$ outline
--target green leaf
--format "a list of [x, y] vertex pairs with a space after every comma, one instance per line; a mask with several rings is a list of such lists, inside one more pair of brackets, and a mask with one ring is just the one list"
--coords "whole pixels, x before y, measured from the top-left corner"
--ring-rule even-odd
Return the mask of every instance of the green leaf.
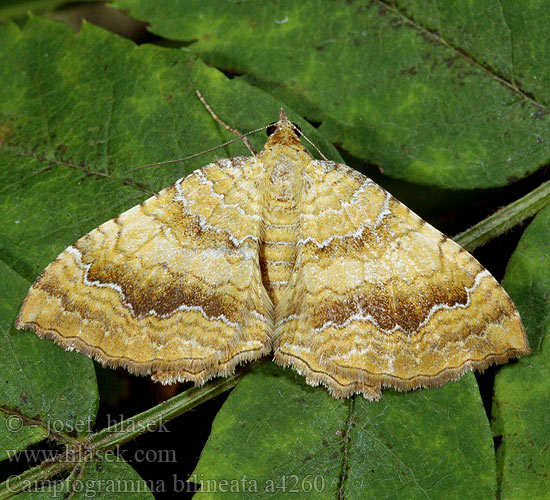
[[44, 11], [53, 9], [64, 3], [65, 0], [0, 0], [0, 20], [9, 18], [22, 17], [26, 16], [31, 11]]
[[0, 460], [14, 455], [18, 451], [49, 436], [90, 432], [97, 411], [98, 397], [93, 363], [79, 354], [66, 352], [49, 341], [39, 339], [35, 334], [15, 330], [13, 324], [22, 300], [31, 285], [0, 261], [0, 357]]
[[[231, 81], [217, 71], [209, 68], [185, 52], [149, 46], [139, 47], [86, 23], [81, 34], [76, 34], [63, 25], [36, 18], [30, 20], [22, 33], [10, 23], [0, 27], [0, 75], [4, 99], [0, 103], [0, 129], [4, 136], [0, 181], [4, 194], [0, 200], [0, 219], [3, 229], [0, 239], [0, 257], [30, 281], [66, 247], [100, 224], [118, 215], [198, 167], [205, 165], [214, 158], [251, 154], [239, 143], [181, 164], [127, 172], [132, 168], [148, 163], [179, 158], [202, 151], [234, 137], [214, 122], [195, 95], [195, 89], [201, 89], [219, 115], [245, 132], [270, 123], [279, 115], [280, 103], [243, 82]], [[290, 117], [332, 158], [338, 159], [337, 153], [313, 128], [289, 110]], [[265, 135], [256, 134], [251, 140], [259, 150], [264, 144]], [[39, 43], [41, 51], [33, 50]]]
[[260, 369], [248, 374], [231, 394], [214, 421], [212, 432], [190, 481], [202, 484], [203, 490], [193, 497], [201, 500], [223, 498], [287, 498], [292, 493], [299, 498], [341, 498], [366, 499], [379, 498], [426, 499], [494, 499], [496, 488], [493, 448], [490, 430], [473, 375], [469, 374], [456, 383], [449, 383], [440, 389], [421, 390], [406, 394], [386, 390], [380, 402], [371, 403], [360, 397], [336, 401], [322, 388], [311, 388], [293, 372], [266, 362]]
[[511, 260], [503, 283], [518, 307], [528, 333], [532, 354], [504, 367], [499, 371], [495, 380], [492, 421], [494, 434], [500, 443], [497, 449], [497, 467], [502, 497], [510, 500], [527, 498], [535, 500], [548, 498], [548, 478], [550, 474], [550, 439], [548, 429], [548, 416], [550, 412], [550, 401], [548, 380], [550, 380], [550, 350], [549, 346], [550, 324], [550, 253], [550, 207], [546, 207], [536, 217], [525, 231]]
[[547, 12], [545, 4], [536, 1], [514, 2], [477, 1], [474, 5], [467, 2], [449, 2], [439, 3], [435, 0], [420, 2], [413, 0], [399, 0], [399, 10], [406, 12], [428, 29], [436, 31], [454, 47], [458, 48], [490, 70], [492, 74], [503, 79], [534, 98], [537, 102], [547, 105], [550, 94], [550, 80], [547, 73], [541, 69], [550, 62], [548, 51], [548, 41], [545, 36], [548, 28], [545, 18]]
[[536, 1], [504, 4], [483, 0], [474, 3], [448, 2], [444, 3], [412, 1], [398, 2], [371, 1], [329, 2], [321, 0], [265, 2], [261, 0], [242, 2], [187, 0], [150, 2], [146, 0], [116, 0], [115, 5], [148, 22], [153, 33], [175, 40], [192, 41], [190, 49], [210, 64], [235, 74], [278, 97], [311, 121], [321, 122], [320, 131], [356, 158], [378, 164], [386, 174], [419, 183], [452, 188], [472, 188], [500, 186], [534, 172], [549, 160], [548, 99], [549, 81], [545, 70], [550, 49], [549, 28]]

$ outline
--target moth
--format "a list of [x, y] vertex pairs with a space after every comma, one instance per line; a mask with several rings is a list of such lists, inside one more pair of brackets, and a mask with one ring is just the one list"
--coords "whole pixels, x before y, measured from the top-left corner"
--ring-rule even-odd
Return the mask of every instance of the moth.
[[186, 176], [149, 199], [95, 229], [62, 252], [40, 275], [25, 298], [16, 322], [17, 329], [29, 329], [69, 350], [75, 349], [111, 367], [121, 366], [165, 384], [183, 380], [201, 384], [214, 377], [231, 375], [238, 365], [271, 354], [275, 363], [295, 368], [311, 386], [323, 384], [337, 399], [357, 393], [376, 401], [385, 385], [404, 390], [441, 385], [473, 369], [480, 370], [530, 352], [527, 339], [518, 311], [502, 287], [473, 256], [419, 217], [373, 181], [344, 164], [315, 159], [301, 143], [299, 131], [282, 110], [261, 153], [216, 161]]

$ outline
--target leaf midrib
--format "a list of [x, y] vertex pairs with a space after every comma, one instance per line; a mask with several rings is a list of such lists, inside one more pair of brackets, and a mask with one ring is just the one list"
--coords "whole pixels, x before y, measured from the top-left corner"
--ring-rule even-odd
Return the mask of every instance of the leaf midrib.
[[[538, 108], [546, 113], [550, 113], [550, 107], [539, 102], [526, 91], [518, 86], [503, 75], [490, 66], [477, 60], [474, 56], [460, 47], [455, 45], [447, 40], [439, 33], [433, 30], [428, 29], [395, 7], [386, 0], [374, 0], [377, 4], [390, 11], [395, 15], [400, 17], [403, 21], [410, 25], [441, 45], [455, 52], [455, 54], [474, 66], [481, 70], [490, 77], [510, 90], [519, 95], [522, 99]], [[513, 45], [510, 50], [513, 51]]]

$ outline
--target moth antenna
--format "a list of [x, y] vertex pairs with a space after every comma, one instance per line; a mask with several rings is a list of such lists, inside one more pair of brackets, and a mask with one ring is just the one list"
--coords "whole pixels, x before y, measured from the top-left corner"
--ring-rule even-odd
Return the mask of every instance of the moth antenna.
[[200, 91], [197, 88], [196, 94], [199, 99], [206, 109], [209, 112], [213, 119], [219, 123], [225, 128], [232, 133], [238, 136], [243, 141], [246, 146], [255, 157], [256, 152], [247, 138], [242, 133], [226, 124], [223, 120], [220, 119], [202, 95]]
[[228, 145], [236, 142], [241, 140], [247, 136], [258, 132], [266, 129], [269, 126], [264, 126], [248, 132], [236, 138], [219, 145], [209, 148], [203, 151], [183, 158], [152, 163], [138, 166], [127, 171], [130, 172], [150, 167], [155, 166], [170, 164], [186, 161], [197, 157], [210, 152], [224, 147]]
[[323, 160], [328, 161], [328, 159], [312, 141], [297, 127], [294, 126], [295, 131], [302, 137], [316, 150]]

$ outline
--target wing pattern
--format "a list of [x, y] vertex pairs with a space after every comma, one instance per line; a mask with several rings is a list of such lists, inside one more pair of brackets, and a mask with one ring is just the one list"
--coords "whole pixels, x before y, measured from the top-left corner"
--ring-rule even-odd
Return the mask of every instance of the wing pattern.
[[266, 300], [259, 270], [260, 202], [250, 158], [236, 158], [211, 164], [178, 181], [146, 201], [98, 227], [68, 248], [44, 270], [25, 299], [17, 321], [17, 327], [31, 329], [69, 349], [77, 349], [111, 366], [123, 366], [136, 373], [152, 375], [153, 379], [168, 383], [178, 380], [190, 380], [200, 383], [214, 376], [231, 374], [238, 363], [261, 357], [271, 351], [271, 319], [270, 302]]
[[507, 294], [493, 277], [466, 251], [420, 218], [373, 181], [344, 165], [312, 160], [306, 173], [310, 185], [317, 187], [305, 191], [297, 247], [295, 271], [289, 284], [287, 300], [281, 305], [275, 339], [275, 360], [284, 365], [292, 365], [305, 375], [310, 384], [325, 384], [334, 395], [340, 397], [361, 391], [368, 399], [377, 399], [384, 385], [406, 390], [422, 386], [437, 386], [472, 369], [484, 369], [491, 364], [500, 363], [526, 352], [527, 341], [519, 315]]
[[165, 383], [187, 380], [200, 384], [212, 377], [231, 374], [238, 364], [273, 352], [275, 362], [296, 368], [311, 385], [324, 384], [336, 398], [361, 393], [368, 399], [378, 399], [384, 386], [407, 390], [423, 386], [438, 386], [472, 369], [481, 369], [530, 352], [518, 312], [502, 287], [471, 255], [408, 209], [377, 184], [343, 164], [315, 160], [301, 144], [296, 129], [282, 112], [262, 152], [251, 158], [240, 157], [212, 163], [89, 233], [64, 251], [38, 278], [23, 303], [16, 325], [52, 339], [65, 348], [79, 350], [111, 366], [122, 366]]

